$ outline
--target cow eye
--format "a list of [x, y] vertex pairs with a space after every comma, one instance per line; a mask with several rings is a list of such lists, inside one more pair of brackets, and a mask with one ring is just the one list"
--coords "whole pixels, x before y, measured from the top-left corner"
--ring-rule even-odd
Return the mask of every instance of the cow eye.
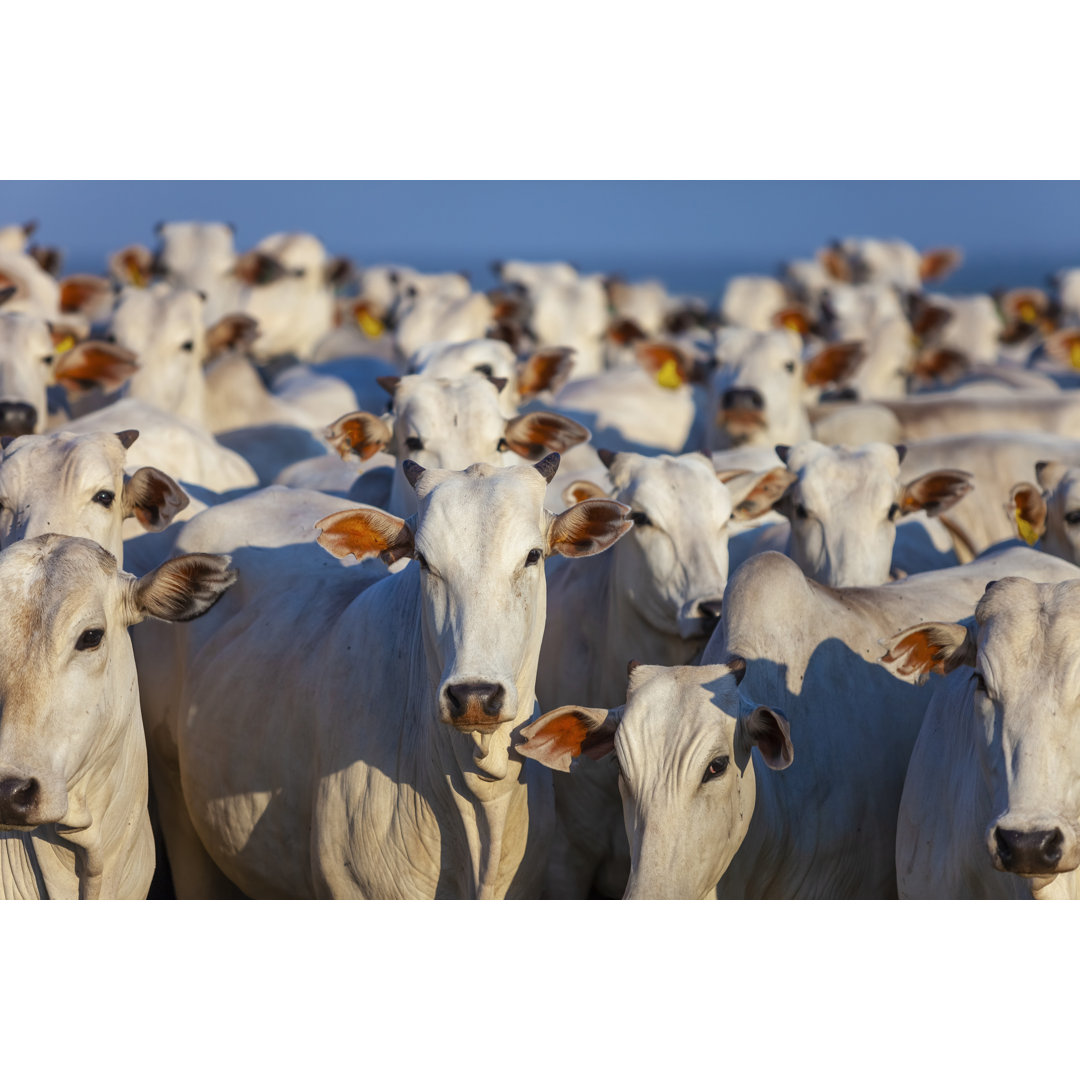
[[416, 297], [418, 292], [417, 288], [413, 285], [409, 285], [405, 290], [406, 297], [411, 299]]
[[653, 524], [647, 514], [639, 511], [633, 511], [630, 516], [631, 521], [637, 526], [647, 526]]
[[888, 521], [895, 521], [899, 514], [900, 508], [898, 504], [894, 502], [890, 507], [888, 513]]
[[785, 370], [790, 374], [794, 374], [796, 367], [795, 361], [787, 361], [784, 366]]
[[1065, 520], [1068, 524], [1073, 525], [1080, 523], [1080, 509], [1079, 509], [1068, 512], [1065, 516]]
[[723, 775], [727, 769], [729, 762], [729, 757], [725, 754], [712, 760], [709, 764], [703, 777], [702, 783], [706, 783]]
[[76, 643], [75, 647], [77, 651], [90, 651], [96, 649], [101, 643], [105, 632], [103, 628], [96, 628], [86, 630], [82, 633]]
[[192, 339], [181, 344], [180, 348], [185, 351], [193, 351], [194, 346], [194, 342]]
[[410, 436], [406, 438], [405, 443], [406, 448], [412, 451], [419, 451], [424, 449], [423, 440], [416, 436]]
[[51, 364], [54, 358], [52, 354], [43, 357], [42, 362], [47, 365]]
[[92, 501], [108, 508], [112, 506], [115, 498], [115, 494], [107, 490], [99, 490], [93, 497]]
[[497, 452], [503, 452], [511, 450], [509, 444], [505, 438], [500, 438], [500, 439], [497, 445]]
[[475, 371], [489, 378], [493, 377], [493, 368], [488, 364], [481, 364], [474, 367]]
[[113, 332], [105, 335], [104, 340], [106, 343], [115, 344], [116, 342], [116, 336]]
[[975, 672], [974, 676], [976, 691], [983, 694], [987, 693], [987, 689], [984, 677], [980, 672]]
[[425, 557], [420, 552], [415, 552], [414, 556], [421, 569], [425, 571], [429, 569], [429, 565]]
[[805, 519], [808, 518], [809, 514], [805, 505], [803, 504], [797, 504], [795, 507], [796, 516], [801, 519]]
[[542, 554], [541, 550], [534, 548], [529, 552], [525, 563], [526, 567], [536, 565], [539, 561]]

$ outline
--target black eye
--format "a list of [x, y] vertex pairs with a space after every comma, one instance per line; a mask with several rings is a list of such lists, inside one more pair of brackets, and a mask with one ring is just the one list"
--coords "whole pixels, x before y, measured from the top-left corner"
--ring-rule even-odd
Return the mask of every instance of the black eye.
[[406, 288], [405, 293], [406, 297], [411, 298], [416, 298], [418, 290], [414, 285], [411, 285]]
[[497, 445], [497, 452], [504, 452], [510, 450], [510, 446], [505, 438], [500, 438], [500, 439]]
[[538, 563], [541, 557], [542, 553], [540, 549], [532, 549], [528, 554], [525, 563], [526, 567], [534, 565]]
[[653, 524], [646, 513], [635, 511], [630, 514], [631, 521], [637, 526], [647, 526]]
[[421, 569], [425, 571], [429, 569], [429, 565], [425, 557], [418, 552], [414, 552], [414, 557]]
[[419, 451], [424, 449], [423, 441], [418, 436], [411, 436], [405, 439], [405, 447], [412, 451]]
[[475, 371], [489, 378], [493, 377], [493, 371], [490, 365], [486, 364], [482, 364], [474, 367]]
[[1065, 522], [1071, 525], [1080, 523], [1080, 509], [1071, 511], [1065, 515]]
[[806, 519], [809, 515], [807, 510], [804, 504], [797, 504], [795, 508], [796, 516], [801, 519]]
[[103, 627], [85, 630], [80, 636], [75, 647], [77, 651], [88, 651], [96, 649], [101, 643], [105, 632]]
[[116, 334], [110, 333], [104, 337], [104, 341], [111, 344], [116, 344]]
[[973, 677], [975, 682], [976, 691], [985, 694], [987, 691], [985, 680], [982, 674], [978, 672], [975, 672]]
[[712, 760], [709, 764], [703, 777], [702, 783], [706, 783], [723, 775], [728, 767], [729, 759], [728, 755], [722, 755]]
[[194, 343], [192, 339], [183, 343], [180, 348], [185, 351], [192, 351], [194, 347]]
[[888, 513], [888, 517], [889, 521], [895, 521], [899, 514], [900, 508], [897, 503], [893, 503], [890, 507]]
[[785, 363], [784, 367], [787, 372], [793, 374], [796, 369], [796, 365], [794, 361], [789, 361]]
[[112, 491], [102, 490], [94, 494], [92, 501], [108, 508], [112, 506], [116, 495]]
[[50, 354], [43, 357], [42, 362], [47, 365], [51, 364], [54, 358], [54, 356]]

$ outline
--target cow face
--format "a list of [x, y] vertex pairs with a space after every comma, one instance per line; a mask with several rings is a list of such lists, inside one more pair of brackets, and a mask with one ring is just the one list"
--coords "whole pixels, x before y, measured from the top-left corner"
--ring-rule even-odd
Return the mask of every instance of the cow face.
[[[730, 486], [721, 481], [703, 454], [649, 457], [630, 453], [605, 454], [612, 485], [610, 497], [630, 506], [634, 532], [609, 556], [615, 560], [615, 577], [626, 591], [628, 601], [642, 619], [659, 632], [684, 639], [705, 638], [712, 632], [719, 618], [723, 592], [727, 581], [729, 524], [734, 516], [757, 516], [773, 505], [768, 499], [755, 502], [750, 513], [750, 493], [765, 475], [741, 474], [730, 479]], [[783, 494], [783, 485], [773, 486], [773, 502]], [[587, 494], [605, 494], [598, 490]]]
[[535, 465], [502, 469], [477, 463], [463, 472], [425, 470], [412, 461], [402, 467], [416, 491], [419, 511], [411, 523], [368, 508], [340, 512], [320, 521], [320, 544], [338, 556], [377, 554], [389, 564], [404, 556], [414, 559], [419, 577], [420, 615], [428, 677], [440, 721], [459, 730], [486, 735], [532, 709], [537, 661], [546, 615], [545, 557], [554, 551], [573, 558], [602, 551], [631, 527], [624, 505], [607, 500], [589, 500], [554, 517], [543, 508], [546, 486], [558, 467], [558, 455], [552, 455]]
[[924, 509], [933, 516], [945, 511], [972, 489], [970, 474], [954, 470], [937, 470], [907, 484], [899, 483], [899, 470], [904, 448], [875, 442], [858, 448], [824, 446], [811, 440], [794, 447], [777, 447], [777, 452], [797, 478], [777, 507], [791, 521], [790, 555], [808, 577], [832, 587], [877, 585], [888, 581], [897, 524], [905, 515]]
[[761, 761], [770, 769], [784, 769], [794, 758], [787, 720], [778, 712], [753, 705], [741, 698], [737, 685], [743, 666], [738, 662], [732, 666], [676, 667], [632, 666], [625, 708], [610, 711], [569, 707], [551, 711], [521, 730], [527, 741], [518, 751], [557, 769], [568, 770], [579, 755], [599, 758], [614, 750], [618, 761], [625, 822], [631, 850], [631, 873], [624, 898], [704, 898], [712, 893], [745, 837], [754, 810], [756, 786], [752, 746], [758, 746]]
[[93, 541], [49, 534], [24, 541], [0, 552], [0, 602], [6, 615], [0, 630], [0, 829], [23, 829], [54, 822], [84, 829], [89, 823], [85, 803], [94, 798], [94, 785], [105, 781], [98, 771], [113, 747], [123, 739], [125, 727], [139, 724], [136, 673], [127, 627], [149, 616], [175, 621], [194, 617], [208, 609], [235, 578], [225, 557], [196, 555], [172, 560], [142, 579], [118, 572], [115, 560]]
[[85, 537], [98, 543], [122, 565], [123, 555], [123, 521], [135, 516], [147, 531], [161, 531], [190, 500], [175, 481], [157, 469], [145, 467], [126, 477], [124, 470], [126, 452], [138, 436], [137, 430], [113, 434], [106, 432], [78, 435], [63, 433], [24, 436], [7, 445], [0, 460], [0, 549], [18, 541], [48, 533]]
[[906, 681], [922, 681], [928, 673], [970, 669], [970, 707], [975, 715], [972, 730], [991, 809], [985, 833], [987, 855], [996, 869], [1033, 879], [1033, 889], [1044, 887], [1057, 874], [1080, 867], [1080, 687], [1077, 683], [1074, 641], [1080, 626], [1080, 581], [1041, 585], [1022, 578], [1006, 578], [989, 585], [967, 624], [928, 623], [905, 630], [889, 640], [884, 664]]
[[1062, 462], [1038, 462], [1036, 469], [1037, 485], [1027, 482], [1014, 486], [1007, 509], [1013, 518], [1020, 536], [1032, 545], [1041, 538], [1043, 550], [1074, 563], [1080, 563], [1080, 468], [1069, 466]]

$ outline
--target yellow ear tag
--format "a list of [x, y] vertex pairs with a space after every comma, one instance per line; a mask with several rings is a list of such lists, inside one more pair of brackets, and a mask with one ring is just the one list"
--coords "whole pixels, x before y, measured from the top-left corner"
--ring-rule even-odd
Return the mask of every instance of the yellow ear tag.
[[682, 384], [677, 361], [673, 358], [669, 358], [663, 362], [657, 373], [656, 378], [657, 383], [661, 386], [668, 389], [678, 389]]
[[803, 332], [802, 322], [797, 318], [793, 316], [790, 316], [782, 320], [782, 322], [784, 327], [800, 335], [801, 336]]
[[1034, 322], [1036, 318], [1036, 309], [1032, 303], [1028, 302], [1019, 304], [1018, 313], [1023, 321], [1028, 322]]
[[54, 346], [54, 354], [61, 354], [66, 352], [73, 348], [75, 344], [75, 340], [72, 336], [68, 335]]
[[383, 322], [361, 307], [356, 313], [356, 321], [360, 328], [368, 337], [375, 338], [379, 337], [383, 333], [384, 327]]
[[1017, 506], [1015, 512], [1015, 517], [1020, 537], [1030, 546], [1034, 546], [1038, 540], [1038, 536], [1033, 526], [1024, 519], [1021, 515], [1021, 508]]
[[129, 275], [134, 286], [138, 288], [145, 288], [147, 283], [146, 279], [139, 268], [136, 266], [129, 266]]
[[1069, 357], [1071, 365], [1075, 368], [1080, 369], [1080, 340], [1075, 340], [1070, 346]]

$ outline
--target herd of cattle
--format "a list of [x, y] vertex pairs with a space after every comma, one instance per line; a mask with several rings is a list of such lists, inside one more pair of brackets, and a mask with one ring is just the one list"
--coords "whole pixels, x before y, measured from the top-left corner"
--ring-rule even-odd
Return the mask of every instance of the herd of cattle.
[[241, 254], [228, 224], [159, 224], [155, 250], [135, 243], [109, 256], [105, 273], [63, 275], [59, 251], [32, 245], [33, 225], [0, 227], [0, 878], [5, 898], [139, 898], [171, 888], [179, 898], [1053, 898], [1080, 894], [1080, 528], [1080, 269], [1058, 272], [1049, 286], [962, 297], [932, 291], [960, 254], [867, 238], [840, 240], [770, 276], [734, 277], [717, 304], [555, 263], [500, 262], [493, 289], [476, 292], [465, 275], [386, 265], [357, 269], [306, 233], [275, 234]]

